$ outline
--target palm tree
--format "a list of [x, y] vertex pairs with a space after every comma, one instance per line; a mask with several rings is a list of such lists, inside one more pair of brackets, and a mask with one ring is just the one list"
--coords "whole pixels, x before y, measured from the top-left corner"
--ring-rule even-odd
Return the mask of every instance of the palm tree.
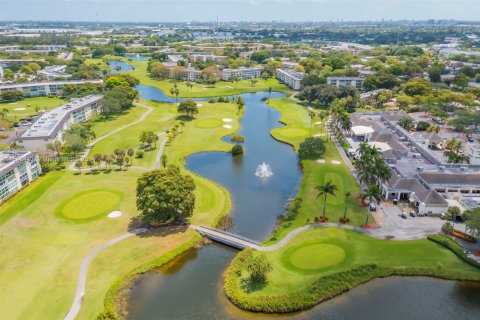
[[272, 91], [272, 87], [270, 86], [268, 89], [269, 96], [268, 101], [270, 100], [271, 95]]
[[323, 120], [327, 117], [327, 113], [324, 111], [320, 111], [318, 114], [319, 117], [321, 121], [321, 123], [320, 130], [321, 128], [320, 134], [324, 133], [323, 132]]
[[344, 215], [343, 219], [345, 223], [346, 219], [348, 206], [348, 200], [351, 195], [351, 192], [347, 191], [349, 192], [345, 192], [344, 197], [345, 195], [345, 200]]
[[167, 165], [168, 161], [167, 155], [166, 154], [162, 154], [160, 158], [160, 162], [161, 162], [163, 168], [165, 169]]
[[351, 129], [352, 123], [349, 113], [348, 113], [344, 111], [339, 114], [337, 118], [337, 123], [343, 131], [348, 131]]
[[133, 148], [129, 148], [127, 151], [127, 154], [130, 159], [130, 163], [133, 164], [133, 157], [135, 153], [134, 149]]
[[185, 126], [185, 122], [184, 121], [180, 121], [179, 124], [182, 128], [182, 134]]
[[329, 194], [333, 196], [335, 196], [335, 191], [339, 188], [331, 182], [333, 181], [331, 180], [329, 181], [323, 185], [319, 185], [315, 186], [315, 188], [318, 192], [317, 197], [316, 196], [317, 200], [322, 194], [324, 197], [324, 205], [323, 209], [322, 222], [326, 222], [326, 205], [327, 197]]
[[[363, 191], [362, 200], [363, 204], [368, 197], [369, 201], [369, 204], [375, 201], [380, 204], [381, 198], [381, 192], [379, 188], [376, 184], [369, 184], [365, 190]], [[369, 212], [367, 209], [365, 226], [368, 226]]]
[[311, 120], [310, 135], [311, 137], [312, 135], [312, 133], [313, 121], [316, 115], [316, 113], [312, 111], [311, 111], [308, 113]]

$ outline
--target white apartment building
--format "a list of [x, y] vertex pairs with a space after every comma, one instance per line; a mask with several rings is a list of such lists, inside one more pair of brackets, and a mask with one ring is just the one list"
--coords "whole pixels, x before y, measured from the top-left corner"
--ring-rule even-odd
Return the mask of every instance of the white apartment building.
[[470, 143], [466, 145], [466, 152], [469, 157], [471, 166], [472, 165], [480, 165], [480, 144], [478, 143]]
[[3, 51], [11, 53], [28, 54], [32, 53], [43, 54], [48, 54], [51, 52], [61, 51], [66, 49], [68, 47], [65, 45], [37, 45], [33, 46], [33, 49], [21, 49], [21, 46], [17, 45], [12, 45], [8, 46], [0, 46], [0, 51]]
[[304, 75], [303, 73], [297, 72], [291, 69], [282, 69], [280, 68], [276, 70], [276, 76], [278, 80], [294, 90], [300, 90], [301, 86], [301, 80], [303, 79]]
[[333, 85], [337, 87], [341, 87], [349, 85], [355, 87], [359, 90], [362, 90], [363, 86], [363, 83], [365, 79], [364, 77], [347, 77], [339, 76], [337, 77], [327, 77], [327, 84]]
[[93, 80], [83, 80], [61, 81], [40, 82], [20, 83], [16, 84], [12, 84], [0, 85], [0, 93], [5, 91], [12, 90], [22, 91], [26, 97], [33, 97], [55, 95], [61, 95], [63, 92], [63, 87], [67, 84], [74, 84], [78, 86], [86, 83], [103, 84], [103, 80], [99, 79]]
[[103, 98], [103, 95], [90, 95], [85, 97], [77, 99], [73, 99], [70, 103], [66, 104], [45, 112], [33, 123], [31, 127], [24, 132], [17, 140], [18, 145], [22, 146], [28, 150], [35, 151], [46, 150], [47, 145], [57, 140], [63, 142], [63, 133], [70, 128], [73, 123], [78, 123], [86, 121], [93, 113], [97, 113], [99, 110], [98, 102]]
[[3, 201], [10, 196], [37, 178], [42, 173], [38, 154], [30, 151], [0, 151], [0, 201]]
[[260, 67], [241, 67], [237, 69], [232, 69], [228, 68], [221, 71], [221, 80], [225, 81], [229, 81], [234, 79], [237, 78], [240, 80], [250, 79], [255, 78], [259, 78], [264, 68], [259, 66]]
[[54, 78], [52, 79], [59, 78], [70, 78], [73, 76], [70, 74], [65, 73], [65, 71], [67, 67], [66, 65], [54, 65], [52, 66], [46, 66], [44, 69], [37, 71], [37, 75], [40, 75], [46, 77], [47, 79]]
[[219, 56], [209, 53], [189, 53], [188, 58], [189, 62], [194, 62], [198, 61], [205, 62], [209, 60], [211, 60], [215, 62], [215, 63], [219, 63], [227, 60], [229, 58], [226, 56]]

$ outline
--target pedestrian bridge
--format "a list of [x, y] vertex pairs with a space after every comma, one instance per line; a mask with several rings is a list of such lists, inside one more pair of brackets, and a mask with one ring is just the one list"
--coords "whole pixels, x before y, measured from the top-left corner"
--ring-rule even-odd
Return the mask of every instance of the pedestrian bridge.
[[191, 225], [191, 229], [192, 228], [204, 236], [205, 236], [212, 240], [238, 249], [243, 249], [250, 248], [254, 250], [261, 250], [262, 246], [259, 242], [237, 235], [229, 232], [213, 228], [208, 227]]

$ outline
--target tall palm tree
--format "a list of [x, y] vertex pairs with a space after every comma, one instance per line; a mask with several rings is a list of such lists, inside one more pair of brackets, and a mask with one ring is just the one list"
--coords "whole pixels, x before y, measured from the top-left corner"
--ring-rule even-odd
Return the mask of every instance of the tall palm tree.
[[316, 196], [317, 200], [322, 194], [324, 197], [324, 203], [323, 210], [322, 221], [326, 221], [326, 206], [327, 196], [330, 195], [335, 196], [335, 192], [339, 189], [337, 186], [333, 184], [332, 180], [330, 180], [323, 185], [319, 185], [315, 186], [315, 188], [318, 192], [317, 197]]
[[320, 132], [322, 135], [323, 131], [323, 120], [327, 117], [327, 113], [324, 111], [320, 111], [318, 114], [319, 117], [321, 121], [321, 125], [320, 128], [321, 130]]
[[311, 120], [310, 132], [310, 136], [312, 136], [312, 133], [313, 121], [316, 115], [316, 113], [312, 111], [308, 111], [310, 112], [308, 113]]
[[[363, 204], [368, 197], [369, 201], [369, 204], [376, 200], [377, 204], [381, 202], [381, 196], [382, 198], [381, 192], [379, 188], [376, 184], [369, 184], [365, 190], [363, 191], [362, 200]], [[368, 226], [369, 212], [367, 209], [365, 226]]]
[[347, 191], [346, 193], [345, 191], [344, 197], [345, 195], [345, 200], [344, 215], [343, 220], [346, 221], [347, 212], [348, 206], [348, 200], [351, 195], [351, 192]]
[[268, 89], [269, 96], [268, 101], [270, 100], [271, 95], [272, 91], [272, 87], [270, 86]]

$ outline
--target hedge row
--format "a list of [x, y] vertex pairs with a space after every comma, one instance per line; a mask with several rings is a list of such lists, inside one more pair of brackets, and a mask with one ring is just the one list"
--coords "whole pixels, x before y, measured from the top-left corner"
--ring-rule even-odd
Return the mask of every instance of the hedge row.
[[134, 269], [113, 284], [108, 291], [104, 300], [104, 310], [95, 318], [98, 320], [118, 320], [123, 318], [118, 313], [116, 309], [116, 302], [124, 297], [121, 295], [125, 295], [130, 286], [136, 280], [138, 276], [162, 265], [172, 260], [187, 250], [191, 248], [201, 240], [201, 236], [197, 234], [188, 242], [163, 255], [144, 264]]
[[452, 280], [480, 280], [480, 273], [464, 272], [445, 269], [440, 266], [436, 268], [404, 267], [382, 267], [375, 263], [355, 266], [348, 270], [333, 274], [321, 277], [304, 289], [284, 295], [272, 296], [249, 295], [242, 290], [240, 283], [240, 278], [242, 274], [242, 269], [241, 262], [244, 252], [241, 252], [234, 260], [225, 273], [225, 289], [227, 297], [236, 305], [243, 309], [257, 312], [272, 313], [285, 313], [303, 310], [310, 308], [321, 302], [331, 298], [349, 290], [357, 286], [375, 278], [381, 278], [391, 276], [428, 276]]
[[475, 267], [480, 268], [480, 263], [479, 263], [473, 259], [469, 258], [465, 253], [462, 247], [456, 242], [447, 236], [446, 235], [436, 234], [431, 234], [433, 235], [428, 235], [428, 239], [449, 249], [453, 252], [460, 258], [467, 263]]

